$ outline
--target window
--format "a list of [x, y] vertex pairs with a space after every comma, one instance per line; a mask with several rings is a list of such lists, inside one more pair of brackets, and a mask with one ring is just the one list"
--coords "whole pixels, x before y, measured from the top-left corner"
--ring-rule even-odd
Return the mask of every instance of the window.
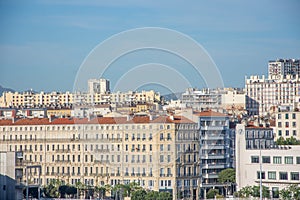
[[288, 176], [287, 172], [279, 172], [279, 179], [282, 180], [288, 180]]
[[292, 122], [292, 127], [296, 127], [296, 122]]
[[273, 159], [273, 164], [281, 164], [282, 162], [282, 158], [277, 156], [274, 156]]
[[282, 130], [279, 130], [278, 133], [279, 136], [282, 136]]
[[286, 156], [285, 159], [285, 164], [293, 164], [293, 157], [291, 156]]
[[289, 114], [287, 114], [289, 113], [285, 114], [285, 119], [289, 119]]
[[276, 180], [276, 172], [274, 171], [270, 172], [268, 172], [268, 179], [272, 180]]
[[275, 198], [279, 198], [279, 188], [277, 187], [272, 187], [272, 197]]
[[292, 119], [296, 119], [296, 114], [294, 112], [292, 115]]
[[[260, 171], [257, 171], [257, 179], [260, 179], [260, 175]], [[261, 178], [264, 179], [265, 179], [265, 172], [261, 172], [262, 176]]]
[[160, 146], [160, 151], [163, 151], [164, 149], [164, 145], [162, 143]]
[[162, 155], [160, 155], [160, 162], [164, 162], [164, 156]]
[[251, 163], [259, 163], [259, 157], [257, 156], [251, 156]]
[[296, 164], [300, 164], [300, 157], [296, 157]]
[[282, 127], [282, 123], [280, 122], [278, 122], [278, 127]]
[[164, 136], [162, 132], [160, 135], [160, 140], [163, 140], [164, 138]]
[[296, 136], [297, 134], [296, 130], [293, 130], [293, 136]]
[[281, 114], [278, 114], [278, 119], [281, 119]]
[[291, 180], [299, 180], [299, 172], [291, 172]]
[[289, 136], [289, 130], [286, 130], [286, 136]]
[[263, 156], [262, 159], [262, 163], [270, 163], [270, 156]]

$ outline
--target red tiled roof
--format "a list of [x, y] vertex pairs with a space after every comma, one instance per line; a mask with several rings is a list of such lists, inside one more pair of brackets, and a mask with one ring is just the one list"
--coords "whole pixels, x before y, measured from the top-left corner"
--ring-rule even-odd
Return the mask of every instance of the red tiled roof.
[[171, 120], [170, 117], [166, 116], [161, 116], [151, 121], [150, 120], [149, 116], [136, 116], [131, 119], [129, 119], [128, 121], [126, 117], [103, 117], [93, 118], [89, 120], [87, 119], [89, 118], [55, 118], [50, 121], [48, 118], [34, 118], [16, 119], [15, 119], [14, 123], [12, 120], [4, 119], [0, 120], [0, 126], [11, 125], [43, 125], [76, 124], [124, 124], [145, 123], [194, 123], [194, 122], [184, 117], [180, 116], [174, 116], [174, 120]]
[[206, 111], [198, 112], [200, 111], [196, 111], [193, 113], [197, 116], [204, 117], [211, 117], [209, 116], [216, 117], [227, 117], [227, 115], [222, 113], [211, 111]]

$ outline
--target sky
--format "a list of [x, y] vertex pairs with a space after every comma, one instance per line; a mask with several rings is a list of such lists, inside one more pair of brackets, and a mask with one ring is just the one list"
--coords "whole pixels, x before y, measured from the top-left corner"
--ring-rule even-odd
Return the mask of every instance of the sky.
[[[219, 71], [225, 87], [244, 87], [245, 76], [267, 74], [267, 61], [279, 58], [300, 58], [300, 1], [294, 0], [281, 1], [277, 0], [244, 1], [234, 0], [201, 1], [197, 0], [186, 1], [174, 0], [157, 1], [135, 0], [106, 1], [50, 0], [6, 1], [0, 0], [0, 85], [20, 91], [31, 89], [38, 91], [72, 91], [82, 65], [92, 50], [98, 45], [115, 35], [128, 30], [146, 27], [159, 27], [176, 31], [188, 36], [199, 44], [209, 56]], [[178, 82], [174, 71], [180, 76], [184, 76], [184, 80], [189, 80], [189, 85], [193, 87], [203, 87], [203, 79], [192, 76], [194, 75], [185, 62], [170, 54], [147, 49], [136, 53], [132, 52], [122, 57], [111, 65], [114, 70], [108, 70], [107, 78], [111, 80], [112, 87], [116, 87], [121, 78], [126, 79], [125, 72], [137, 66], [143, 65], [146, 73], [150, 67], [156, 70], [155, 66], [149, 66], [148, 63], [160, 63], [167, 67], [163, 69], [177, 69], [169, 73], [162, 70], [156, 72], [167, 80], [166, 84]], [[148, 82], [142, 83], [145, 77], [139, 76], [139, 85], [149, 87]], [[170, 86], [154, 82], [153, 87], [157, 86], [166, 88]], [[176, 46], [184, 48], [184, 44], [174, 41], [170, 41]], [[139, 88], [136, 84], [133, 89], [124, 87], [122, 89], [133, 90]], [[184, 84], [179, 84], [177, 90], [181, 90]], [[147, 81], [154, 75], [149, 73]], [[99, 74], [95, 73], [93, 78], [98, 78]], [[127, 81], [131, 79], [135, 76], [128, 76]]]

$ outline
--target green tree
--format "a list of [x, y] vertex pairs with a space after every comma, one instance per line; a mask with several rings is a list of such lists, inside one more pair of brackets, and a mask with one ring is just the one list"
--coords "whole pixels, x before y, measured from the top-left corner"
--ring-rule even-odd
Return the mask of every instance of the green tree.
[[231, 168], [229, 168], [222, 170], [218, 175], [218, 179], [220, 183], [235, 183], [236, 181], [235, 176], [236, 174], [235, 169]]
[[102, 200], [105, 196], [106, 190], [105, 186], [96, 186], [95, 189], [95, 191]]
[[[252, 191], [251, 196], [256, 197], [260, 197], [260, 186], [252, 186]], [[270, 198], [270, 192], [268, 187], [264, 186], [262, 186], [262, 194], [263, 198]]]
[[206, 195], [206, 198], [209, 199], [215, 198], [216, 195], [220, 193], [219, 192], [217, 189], [211, 189], [213, 188], [209, 189], [209, 190]]
[[300, 145], [300, 140], [298, 140], [292, 136], [289, 138], [284, 139], [282, 136], [280, 137], [276, 140], [276, 144], [279, 145]]
[[50, 182], [48, 185], [44, 186], [43, 191], [43, 192], [47, 198], [58, 198], [60, 196], [59, 189], [59, 188], [62, 184], [62, 182], [61, 181], [57, 179], [50, 180]]
[[172, 196], [171, 193], [167, 192], [159, 192], [159, 194], [157, 200], [172, 200]]
[[282, 189], [279, 193], [280, 194], [280, 198], [284, 200], [292, 200], [290, 199], [296, 200], [300, 200], [300, 188], [297, 184], [294, 184], [290, 185], [286, 188]]
[[252, 187], [250, 186], [246, 186], [242, 188], [238, 191], [238, 192], [237, 196], [240, 197], [247, 198], [251, 196], [252, 191]]
[[292, 198], [290, 191], [289, 192], [288, 188], [283, 188], [285, 189], [280, 190], [279, 195], [280, 193], [280, 199], [285, 200], [291, 200]]
[[155, 191], [150, 191], [146, 194], [145, 199], [146, 200], [157, 200], [159, 195], [159, 192]]
[[140, 190], [136, 190], [132, 192], [131, 197], [132, 200], [144, 200], [146, 196], [147, 193], [146, 192], [144, 189], [138, 189]]
[[[230, 189], [232, 184], [236, 182], [236, 174], [235, 169], [231, 168], [229, 168], [222, 170], [218, 175], [218, 181], [223, 184], [226, 184], [226, 186], [224, 186], [226, 190], [226, 196], [227, 194], [228, 188]], [[232, 193], [232, 191], [229, 192]]]

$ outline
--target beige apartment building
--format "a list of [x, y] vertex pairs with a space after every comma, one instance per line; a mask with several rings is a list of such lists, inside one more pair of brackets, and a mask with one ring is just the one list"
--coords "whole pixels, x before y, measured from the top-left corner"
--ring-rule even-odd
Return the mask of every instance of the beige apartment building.
[[27, 91], [21, 93], [17, 92], [11, 93], [13, 92], [4, 92], [0, 98], [0, 107], [48, 107], [52, 105], [69, 105], [73, 103], [73, 94], [69, 92], [62, 93], [58, 92], [45, 93], [45, 92], [36, 93], [32, 91]]
[[297, 109], [287, 109], [281, 108], [283, 109], [279, 109], [276, 113], [276, 123], [274, 129], [275, 134], [275, 138], [277, 139], [280, 137], [286, 138], [290, 138], [292, 136], [298, 140], [300, 140], [300, 111]]
[[[0, 119], [0, 151], [17, 152], [23, 152], [23, 161], [16, 167], [22, 167], [34, 165], [42, 165], [41, 184], [47, 184], [52, 179], [59, 179], [72, 185], [79, 181], [92, 186], [109, 184], [114, 185], [120, 183], [138, 182], [143, 188], [159, 191], [170, 191], [173, 195], [174, 200], [182, 190], [190, 190], [189, 197], [196, 199], [199, 194], [199, 186], [198, 186], [200, 163], [197, 163], [199, 149], [197, 124], [183, 117], [169, 116], [136, 116], [132, 117], [106, 117], [90, 119], [84, 118], [48, 118], [20, 119]], [[37, 171], [33, 170], [29, 174], [29, 182], [38, 183]], [[180, 188], [176, 187], [178, 180], [185, 182]]]

